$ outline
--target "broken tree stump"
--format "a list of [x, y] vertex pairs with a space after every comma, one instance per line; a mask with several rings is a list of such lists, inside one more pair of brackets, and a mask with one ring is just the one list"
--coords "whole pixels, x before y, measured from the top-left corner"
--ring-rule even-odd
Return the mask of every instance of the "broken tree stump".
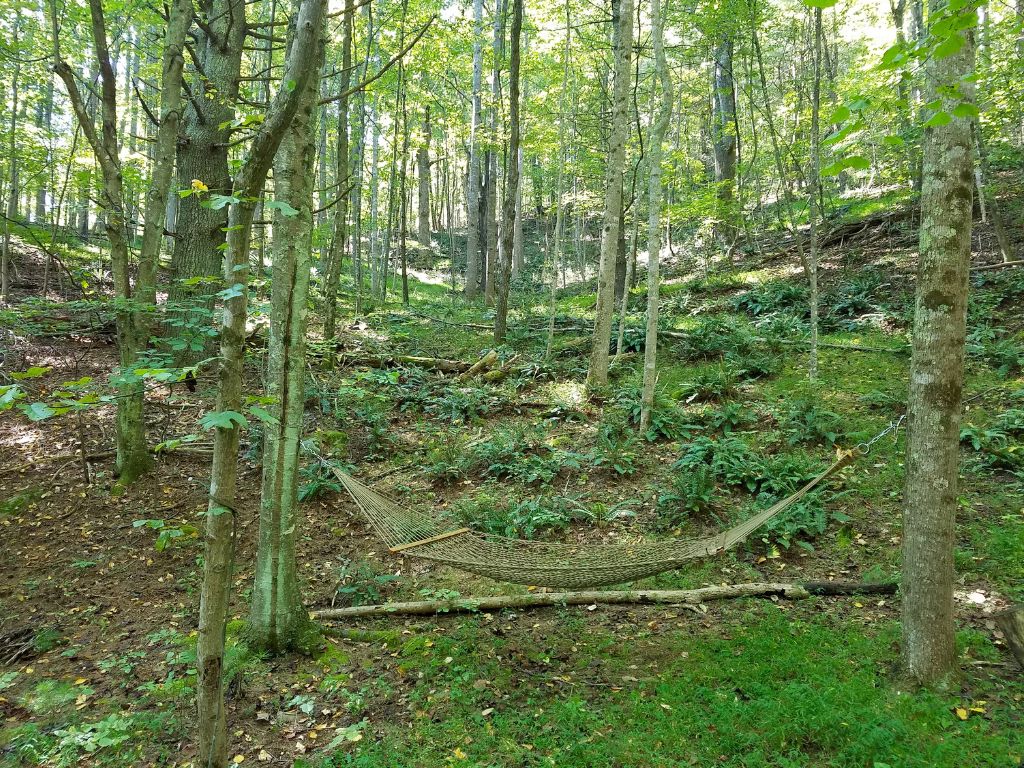
[[995, 619], [997, 625], [1004, 635], [1007, 646], [1020, 666], [1024, 670], [1024, 605], [1018, 605], [997, 615]]

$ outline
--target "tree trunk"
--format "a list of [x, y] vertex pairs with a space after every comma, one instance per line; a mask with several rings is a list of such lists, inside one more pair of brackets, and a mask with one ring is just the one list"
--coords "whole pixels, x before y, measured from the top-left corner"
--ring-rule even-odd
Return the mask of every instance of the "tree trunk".
[[494, 338], [496, 346], [504, 343], [507, 327], [508, 304], [512, 266], [512, 254], [514, 246], [515, 222], [519, 183], [520, 121], [520, 39], [523, 22], [523, 0], [511, 0], [513, 4], [513, 14], [510, 35], [509, 87], [509, 117], [510, 137], [508, 149], [508, 166], [503, 207], [503, 221], [502, 234], [503, 244], [495, 315]]
[[[7, 303], [9, 299], [10, 279], [10, 225], [17, 215], [19, 191], [17, 135], [19, 107], [19, 84], [21, 69], [21, 60], [16, 54], [14, 61], [11, 85], [11, 107], [8, 142], [8, 194], [4, 221], [2, 246], [0, 246], [0, 305]], [[16, 14], [11, 50], [18, 51], [19, 36], [21, 25], [20, 9]]]
[[502, 59], [504, 52], [504, 17], [506, 0], [496, 0], [493, 23], [491, 95], [492, 103], [490, 107], [490, 145], [487, 156], [485, 203], [486, 250], [484, 284], [484, 297], [486, 306], [493, 306], [495, 302], [495, 294], [499, 277], [498, 177], [499, 172], [498, 151], [500, 145], [499, 132], [501, 123], [500, 114], [500, 107], [502, 100], [500, 75]]
[[[350, 87], [350, 74], [352, 66], [352, 38], [354, 9], [353, 0], [346, 0], [343, 17], [342, 52], [342, 68], [339, 85], [341, 96], [338, 103], [338, 119], [336, 153], [336, 172], [337, 194], [341, 197], [334, 211], [333, 228], [327, 272], [323, 289], [325, 298], [324, 319], [324, 338], [330, 340], [336, 336], [337, 293], [347, 237], [347, 224], [350, 181], [349, 160], [349, 99], [347, 93]], [[326, 367], [331, 367], [333, 359], [329, 354], [324, 361]]]
[[814, 25], [814, 50], [812, 92], [812, 106], [810, 148], [810, 166], [808, 177], [810, 248], [809, 271], [810, 293], [810, 345], [808, 375], [811, 382], [816, 381], [818, 366], [818, 313], [819, 309], [818, 276], [819, 246], [818, 236], [820, 165], [820, 95], [821, 73], [822, 31], [822, 9], [817, 7], [813, 9]]
[[618, 244], [623, 192], [622, 187], [628, 128], [630, 100], [632, 35], [633, 29], [633, 0], [620, 0], [615, 4], [612, 22], [618, 29], [615, 53], [611, 127], [605, 177], [605, 200], [593, 342], [587, 378], [587, 387], [591, 390], [606, 385], [608, 380], [609, 350], [614, 302], [615, 266]]
[[648, 152], [650, 168], [648, 195], [649, 201], [648, 224], [648, 278], [647, 317], [641, 402], [640, 433], [646, 432], [650, 424], [653, 407], [657, 374], [656, 359], [657, 355], [662, 222], [661, 218], [662, 198], [662, 169], [663, 145], [671, 117], [673, 90], [664, 49], [661, 0], [651, 0], [652, 41], [655, 60], [655, 73], [661, 88], [661, 97], [657, 114], [651, 128]]
[[[217, 412], [243, 411], [243, 372], [250, 242], [255, 198], [263, 187], [272, 159], [297, 109], [308, 80], [315, 76], [326, 0], [300, 0], [280, 88], [248, 150], [231, 189], [240, 202], [229, 205], [229, 223], [224, 264], [224, 279], [238, 288], [236, 294], [224, 301], [221, 329], [221, 356]], [[197, 716], [198, 765], [208, 768], [223, 766], [227, 760], [227, 738], [223, 694], [223, 673], [226, 623], [229, 609], [235, 541], [237, 468], [240, 426], [233, 422], [230, 428], [216, 427], [206, 526], [197, 651]]]
[[469, 169], [467, 187], [467, 253], [465, 296], [470, 300], [478, 295], [480, 282], [479, 259], [480, 247], [483, 224], [480, 216], [481, 190], [481, 158], [480, 141], [482, 110], [481, 90], [482, 86], [482, 37], [483, 33], [482, 18], [482, 0], [474, 0], [473, 78], [472, 83], [472, 113], [470, 137]]
[[[193, 30], [196, 40], [194, 47], [200, 58], [201, 72], [192, 78], [191, 94], [185, 104], [182, 121], [182, 140], [178, 142], [178, 189], [190, 189], [194, 179], [202, 182], [212, 194], [228, 195], [231, 191], [231, 176], [228, 163], [232, 131], [229, 126], [235, 115], [246, 27], [244, 0], [212, 0], [201, 26]], [[191, 278], [220, 275], [227, 222], [227, 207], [218, 210], [202, 205], [205, 196], [195, 194], [180, 200], [171, 264], [172, 280], [168, 288], [168, 309], [172, 316], [169, 333], [180, 336], [184, 329], [194, 328], [188, 335], [196, 348], [182, 350], [178, 356], [178, 363], [188, 364], [213, 354], [212, 339], [196, 333], [195, 325], [209, 326], [212, 320], [216, 292], [227, 286], [201, 282], [191, 285], [185, 282]]]
[[714, 179], [718, 187], [718, 197], [721, 206], [718, 217], [721, 223], [717, 229], [726, 240], [731, 239], [733, 227], [732, 208], [734, 200], [738, 145], [735, 129], [736, 113], [735, 88], [733, 73], [733, 62], [734, 42], [730, 35], [722, 35], [715, 49], [713, 67], [713, 114], [711, 126], [714, 161]]
[[420, 245], [428, 248], [431, 244], [430, 180], [430, 163], [429, 154], [431, 134], [430, 105], [424, 106], [424, 114], [421, 140], [417, 150], [418, 196], [417, 205], [418, 223], [417, 240]]
[[298, 579], [295, 546], [299, 528], [298, 489], [299, 448], [305, 404], [305, 351], [313, 219], [313, 184], [308, 170], [315, 162], [317, 78], [309, 77], [296, 112], [274, 159], [274, 200], [286, 202], [298, 214], [286, 215], [276, 210], [273, 229], [271, 314], [267, 355], [267, 393], [275, 421], [265, 424], [259, 538], [250, 620], [250, 635], [256, 648], [274, 653], [298, 649], [308, 637], [309, 619], [302, 602]]
[[[903, 563], [902, 572], [904, 665], [912, 678], [924, 685], [943, 684], [954, 670], [953, 563], [966, 314], [973, 208], [973, 156], [970, 118], [953, 117], [947, 124], [925, 126], [922, 185], [920, 238], [909, 396], [906, 477], [903, 519]], [[957, 102], [941, 95], [950, 84], [957, 84], [966, 99], [973, 98], [973, 86], [965, 79], [973, 70], [973, 47], [968, 35], [962, 48], [953, 55], [928, 60], [925, 71], [927, 102], [941, 98], [944, 110], [951, 111]], [[936, 15], [945, 7], [945, 0], [930, 0], [931, 15]]]

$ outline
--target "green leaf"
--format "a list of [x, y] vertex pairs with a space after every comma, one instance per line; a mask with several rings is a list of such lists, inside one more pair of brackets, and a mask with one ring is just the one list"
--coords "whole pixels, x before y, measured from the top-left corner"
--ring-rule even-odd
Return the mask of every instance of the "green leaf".
[[845, 105], [841, 105], [834, 110], [828, 121], [829, 123], [838, 124], [843, 122], [849, 118], [851, 114], [851, 110]]
[[812, 8], [825, 9], [835, 6], [838, 2], [838, 0], [801, 0], [806, 7]]
[[41, 421], [56, 415], [57, 411], [46, 404], [41, 402], [35, 402], [21, 407], [21, 409], [30, 420], [34, 421]]
[[248, 428], [248, 422], [242, 414], [234, 411], [211, 411], [202, 416], [199, 423], [204, 429], [233, 429], [236, 425], [242, 428]]
[[885, 146], [894, 147], [901, 147], [906, 143], [904, 139], [897, 135], [888, 135], [882, 138], [882, 142]]
[[964, 36], [959, 33], [953, 33], [938, 45], [934, 51], [934, 58], [941, 59], [953, 55], [960, 51], [966, 43]]
[[951, 122], [952, 118], [948, 112], [940, 111], [934, 114], [931, 118], [924, 123], [924, 127], [934, 127], [946, 125]]
[[18, 381], [28, 379], [38, 378], [43, 376], [50, 371], [49, 367], [37, 367], [31, 367], [23, 372], [12, 372], [10, 375], [13, 380]]
[[15, 401], [24, 396], [24, 394], [17, 386], [9, 385], [0, 385], [0, 411], [10, 409]]
[[298, 215], [299, 211], [288, 204], [287, 202], [279, 200], [270, 200], [265, 202], [264, 207], [271, 210], [276, 209], [280, 211], [281, 215], [288, 217], [292, 217]]
[[262, 422], [271, 425], [275, 425], [279, 423], [279, 420], [264, 408], [257, 406], [251, 406], [249, 409], [250, 413], [256, 417]]
[[870, 168], [870, 161], [862, 156], [856, 155], [846, 159], [847, 166], [855, 170], [866, 170]]
[[968, 102], [962, 102], [952, 109], [952, 115], [958, 118], [975, 118], [979, 116], [980, 112], [979, 108], [975, 104]]

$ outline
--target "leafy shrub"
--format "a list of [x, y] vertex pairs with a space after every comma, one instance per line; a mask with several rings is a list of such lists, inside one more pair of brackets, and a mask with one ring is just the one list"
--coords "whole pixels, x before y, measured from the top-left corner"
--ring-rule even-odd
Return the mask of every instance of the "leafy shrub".
[[640, 451], [640, 442], [635, 432], [625, 419], [613, 418], [599, 425], [595, 446], [588, 457], [595, 468], [608, 468], [619, 475], [626, 476], [634, 474], [638, 470], [637, 463]]
[[702, 319], [692, 330], [687, 332], [684, 344], [685, 356], [690, 360], [722, 359], [727, 353], [744, 354], [755, 346], [755, 342], [749, 330], [729, 316], [714, 316]]
[[457, 435], [451, 435], [433, 446], [428, 454], [426, 470], [433, 478], [450, 481], [473, 475], [498, 479], [511, 479], [527, 484], [548, 484], [562, 471], [568, 468], [579, 469], [579, 455], [554, 448], [546, 443], [544, 431], [536, 428], [515, 426], [498, 430], [487, 440], [467, 446]]
[[788, 310], [799, 308], [801, 312], [805, 312], [809, 301], [807, 287], [801, 284], [780, 280], [768, 280], [732, 298], [731, 303], [734, 310], [745, 312], [755, 317], [777, 312], [781, 310]]
[[802, 443], [831, 445], [835, 443], [840, 430], [841, 418], [838, 414], [821, 408], [810, 399], [800, 398], [792, 401], [787, 409], [778, 420], [790, 446]]
[[1024, 476], [1024, 445], [1014, 438], [1024, 433], [1024, 410], [1012, 409], [996, 417], [989, 427], [968, 424], [963, 426], [960, 433], [960, 443], [974, 449], [974, 463], [980, 468], [992, 470], [1003, 470]]
[[440, 392], [429, 397], [424, 406], [424, 411], [443, 421], [451, 423], [474, 423], [491, 411], [495, 403], [495, 399], [486, 389], [475, 387], [448, 387]]
[[740, 374], [736, 368], [728, 364], [723, 364], [718, 366], [704, 369], [696, 372], [691, 380], [682, 385], [681, 394], [687, 402], [711, 402], [724, 400], [737, 394]]
[[748, 406], [742, 403], [727, 403], [719, 408], [707, 411], [703, 417], [703, 421], [711, 431], [728, 434], [735, 430], [748, 425], [754, 420], [754, 415]]
[[[655, 388], [653, 406], [649, 425], [643, 436], [647, 441], [652, 442], [661, 438], [675, 440], [687, 438], [700, 429], [699, 425], [687, 423], [681, 411], [676, 407], [676, 403], [663, 388]], [[632, 381], [617, 389], [614, 395], [614, 401], [624, 414], [630, 424], [639, 425], [642, 411], [642, 385]]]
[[706, 470], [710, 473], [710, 477], [721, 482], [730, 487], [744, 488], [750, 491], [756, 491], [760, 477], [761, 461], [743, 441], [735, 437], [727, 436], [716, 440], [708, 437], [700, 437], [693, 441], [682, 456], [673, 466], [673, 470], [687, 472]]
[[400, 579], [396, 575], [381, 571], [378, 566], [368, 561], [361, 561], [355, 564], [346, 561], [337, 571], [338, 580], [335, 591], [337, 598], [344, 604], [355, 606], [381, 603], [393, 590], [394, 584]]
[[593, 520], [593, 515], [574, 498], [558, 495], [551, 495], [521, 500], [497, 495], [489, 491], [484, 491], [471, 498], [460, 499], [453, 506], [453, 512], [464, 525], [489, 534], [513, 538], [532, 539], [545, 532], [563, 530], [574, 520]]
[[[762, 530], [762, 540], [789, 548], [793, 542], [807, 549], [813, 549], [802, 537], [812, 538], [824, 533], [830, 521], [845, 522], [850, 518], [837, 511], [831, 511], [826, 507], [824, 492], [815, 490], [796, 502], [782, 514], [769, 521]], [[763, 460], [761, 471], [762, 476], [756, 499], [757, 508], [765, 509], [790, 495], [819, 474], [820, 468], [812, 459], [798, 455], [780, 455]]]
[[702, 514], [712, 510], [715, 491], [715, 484], [712, 469], [704, 464], [690, 470], [673, 472], [668, 486], [660, 490], [657, 501], [657, 527], [662, 530], [671, 530], [681, 527], [691, 513]]
[[876, 297], [877, 292], [884, 282], [884, 276], [876, 270], [866, 270], [856, 275], [848, 281], [838, 284], [823, 297], [822, 305], [827, 307], [830, 315], [836, 318], [853, 318], [868, 312], [877, 311], [881, 308]]
[[769, 378], [775, 375], [781, 370], [783, 362], [781, 355], [764, 348], [752, 348], [747, 350], [727, 353], [725, 357], [727, 364], [731, 365], [736, 372], [737, 377], [743, 380], [754, 380], [764, 378]]

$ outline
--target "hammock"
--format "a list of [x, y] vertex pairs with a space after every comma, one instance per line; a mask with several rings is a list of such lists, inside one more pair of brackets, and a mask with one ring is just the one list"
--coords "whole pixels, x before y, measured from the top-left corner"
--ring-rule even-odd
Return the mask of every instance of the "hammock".
[[393, 553], [403, 553], [509, 583], [562, 588], [581, 588], [623, 583], [677, 569], [691, 560], [716, 555], [743, 541], [752, 533], [777, 516], [851, 461], [855, 452], [840, 451], [836, 460], [823, 472], [793, 494], [741, 523], [715, 535], [694, 539], [648, 540], [610, 544], [573, 544], [529, 541], [484, 534], [465, 528], [448, 528], [441, 521], [391, 499], [361, 483], [338, 468], [332, 470], [379, 537]]

